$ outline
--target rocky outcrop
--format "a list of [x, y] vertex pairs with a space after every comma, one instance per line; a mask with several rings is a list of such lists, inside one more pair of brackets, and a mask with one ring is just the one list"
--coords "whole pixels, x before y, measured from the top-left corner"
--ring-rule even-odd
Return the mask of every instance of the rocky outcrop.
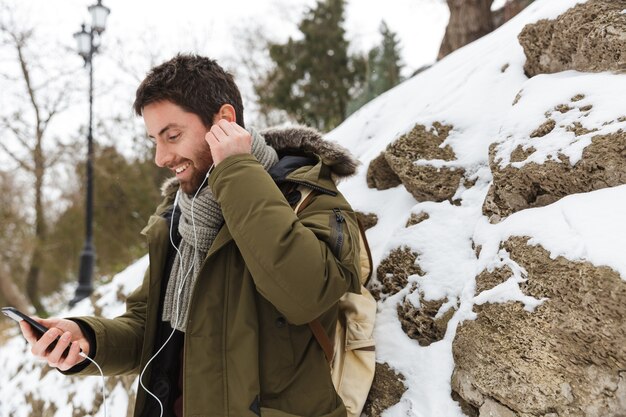
[[369, 188], [375, 188], [379, 190], [383, 190], [395, 187], [401, 184], [402, 182], [386, 161], [384, 151], [381, 154], [370, 162], [366, 176], [367, 184]]
[[369, 417], [380, 417], [383, 411], [398, 403], [407, 388], [404, 384], [404, 376], [395, 372], [385, 363], [376, 363], [374, 379], [366, 402], [362, 413]]
[[[464, 169], [437, 165], [436, 161], [454, 161], [456, 157], [450, 145], [441, 146], [453, 127], [436, 122], [430, 128], [417, 124], [412, 130], [389, 145], [384, 153], [385, 160], [390, 168], [399, 178], [405, 187], [414, 197], [418, 201], [438, 201], [451, 200], [459, 186], [460, 182], [464, 175]], [[421, 159], [424, 163], [416, 164]]]
[[[503, 243], [512, 260], [527, 271], [527, 281], [519, 286], [524, 293], [538, 299], [547, 298], [534, 312], [528, 312], [518, 303], [476, 305], [477, 320], [464, 322], [459, 326], [453, 345], [453, 353], [456, 366], [452, 381], [453, 390], [466, 406], [473, 409], [473, 415], [499, 417], [511, 416], [528, 417], [548, 416], [595, 417], [626, 415], [626, 303], [626, 282], [613, 270], [607, 267], [597, 267], [585, 262], [573, 262], [562, 257], [551, 259], [549, 252], [538, 246], [528, 246], [526, 238], [514, 237]], [[487, 289], [507, 279], [510, 273], [502, 269], [483, 273], [477, 280], [477, 290]]]
[[[491, 218], [493, 222], [523, 209], [548, 205], [567, 195], [620, 185], [626, 183], [626, 132], [622, 132], [594, 137], [591, 144], [583, 152], [582, 159], [573, 166], [565, 155], [560, 155], [560, 161], [547, 161], [541, 164], [532, 162], [519, 168], [509, 165], [501, 169], [495, 158], [495, 145], [490, 146], [490, 162], [494, 180], [483, 206], [483, 213]], [[514, 153], [511, 158], [512, 162], [524, 158]], [[522, 155], [526, 152], [532, 153], [532, 148], [525, 151], [519, 151]]]
[[355, 211], [358, 220], [363, 227], [364, 230], [367, 230], [375, 226], [378, 222], [378, 217], [376, 214], [372, 213], [365, 213], [357, 211]]
[[622, 13], [626, 6], [626, 0], [590, 0], [572, 8], [554, 20], [543, 20], [525, 27], [518, 37], [527, 58], [524, 68], [527, 75], [532, 77], [538, 74], [554, 73], [566, 70], [575, 70], [583, 72], [618, 71], [626, 72], [626, 14]]
[[378, 283], [372, 284], [371, 293], [378, 301], [383, 296], [387, 296], [395, 294], [405, 288], [408, 283], [408, 277], [415, 274], [424, 275], [424, 273], [416, 262], [418, 254], [407, 247], [395, 249], [385, 258], [380, 262], [376, 272]]
[[398, 315], [403, 331], [411, 338], [418, 341], [421, 346], [428, 346], [434, 342], [442, 340], [445, 334], [449, 320], [451, 319], [455, 311], [454, 309], [448, 309], [441, 317], [437, 317], [437, 315], [446, 300], [426, 300], [420, 295], [419, 307], [414, 306], [406, 296], [404, 301], [398, 305]]
[[418, 224], [426, 220], [430, 217], [428, 213], [424, 212], [421, 212], [417, 213], [412, 213], [407, 221], [406, 226], [407, 228]]
[[[567, 102], [546, 111], [544, 122], [534, 129], [530, 129], [527, 137], [507, 138], [501, 142], [492, 144], [489, 149], [489, 162], [493, 177], [493, 182], [483, 205], [483, 212], [494, 223], [511, 214], [527, 208], [546, 206], [570, 194], [592, 191], [603, 188], [626, 184], [626, 131], [617, 128], [624, 118], [589, 124], [588, 118], [595, 111], [592, 104], [581, 93], [573, 97]], [[589, 145], [585, 147], [579, 160], [574, 163], [563, 153], [565, 149], [580, 141], [589, 141]], [[545, 161], [536, 162], [531, 157], [538, 149], [559, 148], [555, 158], [550, 153]], [[512, 109], [512, 121], [507, 122], [512, 126], [522, 119], [528, 107], [517, 109], [521, 104], [517, 104]], [[598, 130], [613, 126], [609, 133], [603, 134]], [[525, 100], [532, 102], [543, 98], [528, 96]], [[516, 143], [520, 143], [507, 155], [503, 153], [503, 149], [512, 149]], [[510, 136], [507, 125], [503, 127], [504, 137]], [[563, 141], [564, 134], [573, 137], [571, 141]], [[509, 159], [506, 163], [502, 162], [503, 158]], [[534, 94], [542, 94], [536, 90]]]

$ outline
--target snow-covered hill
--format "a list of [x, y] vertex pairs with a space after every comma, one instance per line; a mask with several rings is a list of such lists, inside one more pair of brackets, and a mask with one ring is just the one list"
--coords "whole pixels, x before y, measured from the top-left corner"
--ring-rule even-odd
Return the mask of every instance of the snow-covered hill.
[[[584, 0], [536, 0], [521, 14], [491, 34], [454, 53], [422, 73], [372, 101], [327, 136], [352, 150], [362, 163], [357, 175], [341, 184], [340, 189], [358, 211], [377, 215], [377, 224], [367, 231], [381, 290], [376, 330], [377, 360], [403, 376], [406, 389], [385, 412], [384, 416], [454, 417], [468, 415], [539, 415], [534, 410], [519, 414], [512, 399], [472, 377], [471, 391], [455, 388], [462, 399], [460, 404], [452, 396], [458, 346], [454, 344], [460, 330], [470, 323], [478, 323], [485, 305], [519, 306], [523, 317], [538, 317], [556, 298], [527, 290], [536, 274], [507, 245], [511, 237], [529, 237], [528, 246], [539, 246], [549, 253], [549, 258], [589, 264], [591, 268], [607, 266], [626, 281], [626, 258], [622, 255], [626, 242], [626, 224], [623, 220], [626, 192], [624, 185], [566, 197], [550, 205], [518, 211], [495, 225], [483, 212], [483, 205], [493, 180], [489, 157], [491, 144], [498, 143], [497, 153], [502, 164], [511, 163], [509, 156], [518, 147], [534, 146], [533, 162], [539, 164], [562, 153], [575, 160], [598, 134], [608, 135], [626, 129], [625, 106], [626, 76], [609, 73], [591, 74], [571, 71], [528, 79], [524, 72], [525, 56], [517, 38], [525, 25], [544, 19], [553, 19]], [[0, 348], [0, 416], [20, 417], [33, 415], [70, 416], [73, 409], [84, 409], [84, 415], [102, 415], [99, 397], [100, 378], [69, 379], [32, 360], [22, 339], [17, 335]], [[439, 124], [452, 127], [439, 149], [448, 146], [456, 156], [451, 159], [416, 158], [412, 166], [434, 168], [434, 172], [462, 172], [462, 179], [448, 200], [419, 202], [402, 184], [382, 191], [366, 186], [369, 163], [418, 124], [430, 129]], [[112, 317], [124, 310], [118, 294], [128, 294], [140, 280], [147, 261], [143, 258], [98, 291], [96, 307], [102, 315]], [[407, 322], [400, 312], [414, 311], [434, 300], [441, 301], [430, 321], [446, 318], [441, 336], [423, 344], [406, 333]], [[578, 108], [556, 120], [557, 125], [542, 142], [527, 140], [547, 112], [581, 94], [585, 104], [594, 106], [589, 118]], [[415, 254], [414, 265], [420, 272], [408, 274], [397, 292], [384, 291], [384, 281], [398, 278], [381, 267], [394, 251], [404, 248]], [[111, 417], [125, 415], [128, 405], [127, 380], [111, 379], [107, 384]], [[588, 132], [578, 136], [561, 125], [584, 118]], [[564, 398], [577, 398], [576, 384], [565, 380], [561, 384]], [[87, 300], [65, 315], [92, 314], [95, 310]], [[500, 281], [485, 287], [480, 279], [507, 268]], [[622, 296], [620, 291], [597, 296], [599, 300]], [[485, 378], [501, 381], [498, 371], [491, 371]], [[625, 387], [616, 381], [615, 392]], [[505, 407], [513, 414], [505, 414], [499, 407]], [[421, 221], [409, 221], [418, 214]]]

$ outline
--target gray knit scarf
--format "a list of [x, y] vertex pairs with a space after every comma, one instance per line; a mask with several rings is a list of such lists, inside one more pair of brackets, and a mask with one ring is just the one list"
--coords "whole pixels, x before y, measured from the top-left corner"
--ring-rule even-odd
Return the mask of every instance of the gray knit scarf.
[[[171, 270], [164, 300], [162, 320], [170, 322], [172, 328], [185, 332], [188, 319], [189, 305], [195, 284], [205, 257], [224, 221], [221, 209], [208, 185], [194, 197], [181, 192], [179, 200], [179, 205], [181, 212], [178, 229], [182, 239]], [[252, 153], [267, 171], [278, 162], [278, 156], [275, 150], [267, 144], [264, 138], [254, 130], [250, 129], [253, 138], [252, 145]]]

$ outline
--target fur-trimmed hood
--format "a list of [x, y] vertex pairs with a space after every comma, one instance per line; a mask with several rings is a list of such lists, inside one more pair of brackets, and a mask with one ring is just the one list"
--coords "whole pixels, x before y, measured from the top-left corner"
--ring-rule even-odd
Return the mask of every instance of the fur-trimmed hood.
[[304, 126], [295, 126], [283, 128], [272, 128], [261, 131], [260, 133], [265, 139], [268, 145], [272, 146], [279, 154], [289, 153], [289, 151], [312, 153], [318, 156], [325, 165], [329, 166], [333, 174], [338, 178], [348, 177], [354, 174], [359, 163], [347, 149], [337, 143], [325, 140], [322, 136], [320, 132], [312, 128]]
[[[329, 167], [335, 179], [339, 180], [355, 174], [359, 161], [345, 148], [337, 143], [325, 140], [320, 132], [315, 129], [305, 126], [298, 125], [294, 126], [281, 128], [270, 128], [258, 132], [263, 136], [267, 144], [274, 148], [279, 155], [283, 155], [292, 153], [301, 154], [303, 153], [314, 154], [320, 158], [323, 163]], [[178, 180], [174, 177], [165, 180], [161, 188], [162, 196], [172, 195], [178, 188]]]

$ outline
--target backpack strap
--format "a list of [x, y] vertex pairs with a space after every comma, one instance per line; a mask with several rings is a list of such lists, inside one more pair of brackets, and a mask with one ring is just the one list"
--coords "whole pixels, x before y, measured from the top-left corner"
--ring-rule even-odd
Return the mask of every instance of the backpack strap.
[[332, 362], [334, 354], [334, 344], [329, 337], [318, 318], [308, 323], [309, 327], [311, 330], [317, 341], [322, 348], [325, 354], [327, 360], [330, 364]]
[[361, 270], [362, 278], [360, 278], [364, 281], [360, 283], [364, 286], [366, 286], [370, 279], [373, 273], [373, 261], [370, 248], [368, 242], [363, 224], [357, 216], [357, 222], [360, 234], [360, 250], [361, 248], [360, 257]]
[[[315, 319], [307, 324], [319, 344], [323, 350], [328, 362], [331, 363], [334, 355], [334, 344], [323, 327], [319, 319]], [[301, 195], [300, 199], [293, 208], [296, 215], [302, 210], [306, 208], [311, 201], [316, 192], [313, 188], [299, 186], [297, 188]]]
[[314, 194], [314, 190], [312, 188], [304, 187], [298, 187], [301, 194], [300, 200], [297, 204], [293, 209], [296, 215], [302, 210], [307, 207], [310, 203]]

